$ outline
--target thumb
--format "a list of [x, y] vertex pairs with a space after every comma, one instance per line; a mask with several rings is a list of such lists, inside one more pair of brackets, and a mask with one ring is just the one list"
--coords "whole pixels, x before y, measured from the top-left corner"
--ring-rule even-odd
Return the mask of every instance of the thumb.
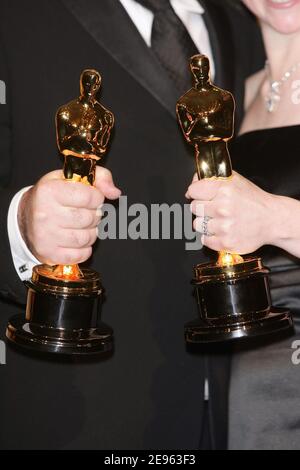
[[64, 179], [64, 175], [62, 170], [57, 170], [50, 172], [43, 176], [40, 180], [46, 181], [55, 180], [62, 180]]
[[114, 200], [119, 198], [121, 196], [121, 192], [114, 184], [111, 172], [105, 168], [101, 167], [97, 167], [96, 170], [95, 187], [101, 191], [104, 196], [108, 199]]

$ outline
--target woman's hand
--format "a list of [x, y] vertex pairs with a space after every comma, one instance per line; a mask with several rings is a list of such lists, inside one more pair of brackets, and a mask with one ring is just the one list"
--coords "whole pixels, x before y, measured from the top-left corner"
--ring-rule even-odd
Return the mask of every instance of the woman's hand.
[[230, 180], [199, 180], [195, 177], [185, 197], [193, 200], [191, 204], [191, 209], [196, 218], [194, 222], [194, 229], [203, 234], [203, 216], [209, 217], [207, 228], [209, 236], [203, 236], [203, 244], [216, 251], [224, 250], [241, 254], [246, 254], [254, 252], [263, 245], [274, 243], [273, 229], [275, 224], [276, 215], [274, 211], [278, 197], [264, 191], [248, 180], [235, 172]]

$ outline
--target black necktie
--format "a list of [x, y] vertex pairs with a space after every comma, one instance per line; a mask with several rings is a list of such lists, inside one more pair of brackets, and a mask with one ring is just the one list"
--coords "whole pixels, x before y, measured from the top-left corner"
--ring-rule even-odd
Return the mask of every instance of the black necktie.
[[177, 88], [178, 92], [182, 94], [192, 87], [191, 76], [188, 66], [189, 64], [189, 58], [194, 55], [199, 53], [186, 28], [174, 11], [169, 0], [135, 0], [154, 13], [154, 18], [151, 41], [151, 48], [160, 63], [165, 69]]

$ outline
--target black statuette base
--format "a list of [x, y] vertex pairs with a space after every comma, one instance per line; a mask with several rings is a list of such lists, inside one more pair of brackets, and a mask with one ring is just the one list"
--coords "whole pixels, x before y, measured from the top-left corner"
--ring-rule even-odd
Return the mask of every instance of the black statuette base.
[[223, 326], [219, 325], [209, 325], [198, 319], [185, 325], [185, 338], [187, 343], [216, 343], [270, 335], [293, 328], [293, 321], [290, 312], [286, 310], [272, 308], [265, 317], [259, 320], [255, 320], [242, 323], [232, 323]]
[[75, 330], [71, 332], [54, 329], [50, 330], [43, 326], [33, 325], [26, 321], [24, 321], [24, 317], [17, 315], [9, 321], [6, 333], [7, 338], [13, 343], [20, 347], [41, 353], [52, 353], [64, 355], [97, 355], [106, 353], [110, 353], [113, 349], [113, 332], [111, 328], [104, 324], [100, 324], [98, 328], [86, 330]]
[[204, 343], [221, 342], [272, 334], [289, 329], [293, 327], [293, 319], [291, 313], [284, 309], [276, 309], [272, 307], [268, 277], [269, 271], [262, 265], [261, 260], [252, 258], [232, 267], [220, 267], [212, 264], [200, 265], [195, 268], [195, 278], [194, 283], [196, 292], [200, 318], [185, 325], [185, 338], [187, 343]]
[[28, 295], [26, 313], [26, 317], [19, 315], [11, 318], [7, 327], [6, 335], [9, 341], [23, 348], [42, 353], [51, 353], [65, 355], [99, 355], [113, 352], [113, 331], [110, 327], [99, 321], [102, 295], [102, 290], [98, 273], [90, 270], [83, 270], [83, 278], [79, 281], [67, 281], [45, 276], [45, 266], [34, 268], [33, 278], [28, 284]]

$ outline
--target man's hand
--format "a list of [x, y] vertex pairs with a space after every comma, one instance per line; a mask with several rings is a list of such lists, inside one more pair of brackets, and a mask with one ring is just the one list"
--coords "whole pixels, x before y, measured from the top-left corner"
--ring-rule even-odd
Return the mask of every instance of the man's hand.
[[101, 219], [101, 208], [106, 198], [113, 200], [118, 199], [122, 193], [114, 185], [111, 173], [105, 168], [97, 167], [95, 184], [93, 187], [80, 183], [75, 183], [63, 180], [63, 171], [54, 171], [41, 178], [38, 183], [25, 194], [20, 202], [18, 216], [19, 227], [23, 238], [31, 252], [41, 263], [54, 264], [77, 264], [85, 261], [92, 255], [92, 246], [97, 238], [97, 228]]
[[278, 203], [278, 197], [264, 191], [240, 175], [234, 172], [233, 176], [229, 181], [219, 180], [199, 180], [195, 177], [185, 197], [193, 200], [191, 204], [191, 209], [196, 218], [194, 222], [194, 229], [200, 233], [203, 228], [203, 215], [210, 217], [207, 228], [211, 236], [203, 237], [203, 244], [216, 251], [227, 251], [242, 254], [252, 253], [263, 245], [275, 243], [274, 232], [276, 228], [275, 220]]

